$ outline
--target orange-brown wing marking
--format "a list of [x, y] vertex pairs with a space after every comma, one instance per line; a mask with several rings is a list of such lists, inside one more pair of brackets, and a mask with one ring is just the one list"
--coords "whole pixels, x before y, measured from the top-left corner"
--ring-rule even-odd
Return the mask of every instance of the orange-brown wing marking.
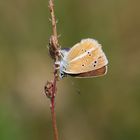
[[70, 76], [71, 76], [79, 78], [86, 77], [84, 78], [88, 77], [86, 78], [90, 77], [93, 77], [102, 76], [106, 74], [107, 72], [107, 66], [104, 66], [99, 69], [95, 70], [93, 70], [88, 72], [77, 74], [70, 74]]

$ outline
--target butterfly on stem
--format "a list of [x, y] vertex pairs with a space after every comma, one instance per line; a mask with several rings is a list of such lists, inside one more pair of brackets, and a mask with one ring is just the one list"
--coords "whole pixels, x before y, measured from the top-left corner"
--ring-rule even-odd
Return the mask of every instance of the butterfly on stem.
[[92, 39], [84, 39], [79, 43], [78, 43], [71, 48], [63, 49], [61, 51], [60, 70], [60, 78], [66, 77], [68, 75], [75, 77], [82, 78], [87, 78], [101, 76], [106, 74], [107, 72], [107, 67], [108, 61], [104, 52], [103, 52], [101, 44], [99, 44], [96, 40]]

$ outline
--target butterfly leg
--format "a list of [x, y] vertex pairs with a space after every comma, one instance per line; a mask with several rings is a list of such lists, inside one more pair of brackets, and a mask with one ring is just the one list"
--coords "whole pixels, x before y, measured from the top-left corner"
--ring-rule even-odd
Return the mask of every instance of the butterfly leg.
[[61, 71], [60, 72], [59, 77], [62, 79], [67, 76], [67, 74]]

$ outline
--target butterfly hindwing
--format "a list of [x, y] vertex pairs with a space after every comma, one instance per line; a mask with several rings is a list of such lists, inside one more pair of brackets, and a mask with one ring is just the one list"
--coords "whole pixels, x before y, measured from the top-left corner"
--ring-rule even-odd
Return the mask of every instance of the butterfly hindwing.
[[99, 69], [90, 71], [88, 72], [76, 74], [70, 74], [70, 76], [72, 76], [76, 78], [90, 78], [94, 77], [101, 76], [105, 75], [107, 71], [107, 66], [104, 66], [100, 68]]

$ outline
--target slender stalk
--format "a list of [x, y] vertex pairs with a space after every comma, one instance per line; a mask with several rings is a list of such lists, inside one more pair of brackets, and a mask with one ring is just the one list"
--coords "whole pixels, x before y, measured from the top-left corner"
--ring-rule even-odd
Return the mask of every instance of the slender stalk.
[[60, 47], [58, 43], [57, 29], [56, 25], [56, 21], [54, 11], [54, 2], [53, 0], [49, 0], [49, 7], [48, 5], [50, 12], [51, 18], [52, 30], [52, 34], [50, 38], [49, 47], [49, 51], [51, 56], [54, 60], [54, 70], [53, 74], [54, 76], [52, 81], [47, 81], [47, 83], [44, 88], [46, 96], [50, 99], [50, 106], [52, 119], [52, 123], [54, 134], [54, 140], [59, 140], [58, 135], [58, 131], [56, 121], [55, 104], [55, 97], [57, 92], [57, 88], [58, 74], [57, 75], [58, 71], [58, 67], [59, 67], [56, 63], [59, 59], [60, 55], [59, 54], [59, 49]]
[[[51, 16], [52, 26], [53, 35], [57, 38], [57, 32], [56, 21], [54, 11], [54, 1], [53, 0], [49, 0], [49, 7]], [[58, 40], [57, 41], [58, 43]]]
[[52, 120], [54, 134], [54, 140], [58, 140], [58, 131], [56, 123], [56, 116], [54, 104], [55, 104], [55, 99], [53, 97], [51, 100], [51, 106], [52, 104], [51, 108]]
[[57, 78], [57, 70], [55, 65], [54, 70], [54, 77], [53, 82], [52, 93], [52, 97], [50, 98], [51, 102], [51, 107], [49, 108], [51, 108], [52, 122], [54, 134], [54, 140], [58, 140], [58, 132], [56, 120], [55, 105], [55, 94], [56, 96], [57, 86], [56, 88], [57, 84], [56, 86]]
[[[58, 140], [58, 131], [56, 122], [56, 118], [55, 107], [55, 94], [53, 94], [54, 95], [51, 99], [51, 110], [52, 118], [52, 122], [54, 134], [54, 139], [57, 140]], [[53, 86], [54, 93], [56, 92], [56, 77], [54, 77], [53, 85], [54, 87]]]

